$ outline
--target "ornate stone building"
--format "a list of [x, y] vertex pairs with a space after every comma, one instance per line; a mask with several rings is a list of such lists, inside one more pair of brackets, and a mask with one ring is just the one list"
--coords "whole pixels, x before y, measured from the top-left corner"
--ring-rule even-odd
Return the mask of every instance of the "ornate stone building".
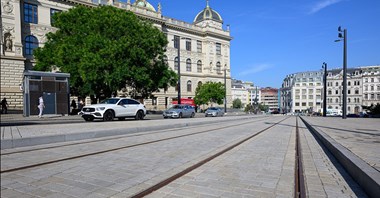
[[[7, 97], [11, 109], [23, 109], [23, 93], [21, 89], [23, 74], [24, 70], [33, 70], [34, 61], [33, 56], [33, 49], [44, 45], [46, 41], [45, 34], [56, 30], [51, 25], [51, 16], [56, 12], [65, 11], [76, 5], [82, 5], [90, 7], [102, 5], [111, 5], [127, 11], [131, 11], [140, 17], [150, 21], [166, 34], [169, 42], [166, 55], [170, 66], [174, 71], [178, 71], [178, 50], [180, 50], [181, 92], [182, 98], [194, 98], [197, 85], [210, 81], [223, 83], [226, 75], [227, 97], [227, 106], [230, 107], [232, 103], [231, 96], [230, 51], [230, 43], [231, 39], [229, 27], [223, 28], [223, 20], [219, 13], [212, 9], [207, 1], [206, 7], [196, 15], [192, 24], [162, 15], [162, 6], [158, 4], [157, 9], [145, 0], [137, 0], [133, 3], [129, 0], [125, 3], [109, 0], [22, 0], [1, 0], [1, 97]], [[154, 94], [156, 98], [143, 101], [148, 109], [163, 109], [170, 105], [173, 99], [177, 98], [177, 91], [174, 86], [167, 90], [163, 90]]]

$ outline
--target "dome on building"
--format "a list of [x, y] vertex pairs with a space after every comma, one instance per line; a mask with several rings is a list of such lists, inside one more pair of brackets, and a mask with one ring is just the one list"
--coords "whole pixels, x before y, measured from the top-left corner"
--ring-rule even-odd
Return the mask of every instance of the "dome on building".
[[133, 5], [145, 8], [152, 11], [156, 12], [155, 8], [148, 2], [145, 0], [136, 0], [133, 4]]
[[212, 20], [218, 22], [223, 23], [222, 17], [221, 17], [219, 13], [212, 9], [211, 8], [209, 5], [208, 0], [207, 0], [207, 4], [206, 8], [202, 10], [202, 11], [198, 13], [194, 20], [194, 23], [198, 23], [203, 21], [206, 20]]

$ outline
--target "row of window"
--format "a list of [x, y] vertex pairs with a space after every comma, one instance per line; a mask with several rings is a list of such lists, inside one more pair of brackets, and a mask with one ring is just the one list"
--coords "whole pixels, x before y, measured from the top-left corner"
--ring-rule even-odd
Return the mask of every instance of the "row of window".
[[[25, 3], [24, 2], [23, 10], [24, 18], [24, 22], [29, 23], [39, 24], [38, 23], [38, 6], [33, 4]], [[50, 14], [51, 24], [52, 26], [54, 24], [54, 20], [52, 19], [52, 15], [53, 17], [54, 13], [61, 12], [61, 10], [59, 10], [51, 8], [50, 10]]]
[[[314, 95], [308, 95], [308, 98], [307, 95], [302, 95], [302, 99], [308, 99], [306, 98], [310, 99], [314, 99]], [[300, 95], [296, 95], [295, 98], [296, 99], [301, 99], [301, 96]], [[316, 95], [316, 99], [321, 99], [321, 95]]]
[[363, 99], [366, 100], [376, 100], [374, 99], [379, 100], [380, 100], [380, 94], [376, 94], [377, 97], [375, 99], [375, 94], [364, 94], [364, 95]]
[[[341, 93], [340, 92], [339, 94], [339, 90], [335, 90], [335, 95], [342, 94], [343, 94], [343, 90], [340, 91]], [[354, 94], [359, 94], [359, 89], [355, 89], [354, 92]], [[332, 90], [328, 90], [328, 95], [332, 95]], [[347, 91], [347, 94], [351, 94], [351, 90], [349, 88]]]
[[[186, 70], [187, 72], [191, 72], [192, 70], [192, 64], [191, 59], [188, 58], [186, 61]], [[202, 73], [202, 62], [203, 61], [199, 60], [197, 62], [197, 71], [198, 73]], [[222, 63], [218, 62], [216, 64], [216, 70], [218, 74], [221, 74], [222, 69], [221, 68], [221, 64]], [[174, 70], [178, 70], [178, 57], [175, 57], [174, 60]]]
[[[354, 103], [360, 103], [360, 98], [353, 98], [353, 100], [350, 99], [352, 98], [347, 98], [347, 102], [349, 103], [353, 102]], [[335, 103], [341, 103], [340, 98], [335, 98]], [[327, 101], [329, 103], [333, 103], [333, 98], [328, 98]]]
[[[353, 81], [353, 85], [350, 80], [349, 82], [348, 80], [347, 85], [349, 86], [354, 85], [354, 86], [358, 85], [359, 86], [360, 85], [360, 81]], [[330, 87], [334, 86], [333, 85], [333, 82], [327, 82], [327, 86]], [[339, 82], [335, 82], [335, 86], [338, 87], [339, 86]], [[341, 82], [342, 87], [343, 86], [343, 82]]]
[[[188, 92], [192, 92], [192, 81], [188, 80], [186, 85], [187, 91]], [[200, 80], [198, 83], [198, 87], [202, 85], [202, 83]], [[176, 87], [175, 86], [175, 91], [178, 91], [178, 83]]]
[[[185, 38], [186, 42], [185, 43], [185, 49], [188, 51], [192, 51], [192, 43], [190, 38]], [[178, 49], [180, 46], [180, 37], [175, 35], [174, 36], [174, 40], [173, 38], [174, 44], [174, 48]], [[197, 51], [198, 53], [202, 53], [202, 41], [197, 40]], [[221, 55], [221, 43], [216, 43], [216, 55]]]

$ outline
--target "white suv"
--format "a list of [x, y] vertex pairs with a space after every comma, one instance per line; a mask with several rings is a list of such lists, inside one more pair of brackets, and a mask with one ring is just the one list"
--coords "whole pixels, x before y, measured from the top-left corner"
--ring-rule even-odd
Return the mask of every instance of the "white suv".
[[133, 117], [137, 120], [143, 120], [146, 115], [146, 109], [144, 105], [137, 101], [129, 98], [109, 98], [104, 100], [100, 103], [83, 107], [80, 113], [84, 119], [84, 120], [88, 121], [92, 121], [95, 119], [102, 119], [105, 121], [111, 121], [115, 119], [113, 118], [118, 118], [119, 120], [123, 120], [127, 117]]

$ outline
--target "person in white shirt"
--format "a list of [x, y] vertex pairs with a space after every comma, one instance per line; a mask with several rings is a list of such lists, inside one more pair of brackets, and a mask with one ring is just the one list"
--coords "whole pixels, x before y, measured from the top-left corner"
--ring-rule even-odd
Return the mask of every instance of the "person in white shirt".
[[45, 107], [43, 99], [43, 98], [42, 94], [39, 98], [39, 106], [38, 104], [39, 112], [39, 118], [42, 118], [43, 110]]

